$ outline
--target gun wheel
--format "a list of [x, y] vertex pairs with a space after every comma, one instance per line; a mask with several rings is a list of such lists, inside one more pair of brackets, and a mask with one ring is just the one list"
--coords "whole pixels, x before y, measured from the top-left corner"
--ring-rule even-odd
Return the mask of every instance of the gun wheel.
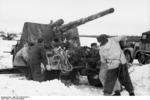
[[125, 56], [127, 60], [127, 62], [132, 63], [133, 62], [133, 58], [131, 56], [130, 52], [125, 52]]
[[98, 79], [100, 78], [95, 79], [93, 75], [88, 75], [87, 77], [88, 81], [91, 86], [99, 87], [103, 87], [103, 86], [100, 80]]
[[146, 59], [145, 55], [139, 54], [138, 58], [138, 62], [141, 64], [145, 64]]

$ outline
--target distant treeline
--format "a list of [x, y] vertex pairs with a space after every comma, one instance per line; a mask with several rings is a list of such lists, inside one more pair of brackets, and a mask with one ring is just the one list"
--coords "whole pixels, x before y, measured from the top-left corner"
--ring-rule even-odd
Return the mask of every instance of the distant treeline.
[[17, 34], [19, 33], [12, 33], [1, 31], [0, 32], [0, 38], [1, 36], [3, 40], [12, 40], [17, 37], [19, 36]]
[[141, 38], [141, 36], [127, 36], [127, 42], [139, 42]]

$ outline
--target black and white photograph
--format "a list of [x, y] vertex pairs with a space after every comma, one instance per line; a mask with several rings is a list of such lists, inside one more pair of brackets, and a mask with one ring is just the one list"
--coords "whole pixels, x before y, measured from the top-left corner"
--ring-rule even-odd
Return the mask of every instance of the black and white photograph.
[[27, 99], [33, 96], [105, 96], [150, 96], [150, 0], [0, 0], [0, 100], [22, 100]]

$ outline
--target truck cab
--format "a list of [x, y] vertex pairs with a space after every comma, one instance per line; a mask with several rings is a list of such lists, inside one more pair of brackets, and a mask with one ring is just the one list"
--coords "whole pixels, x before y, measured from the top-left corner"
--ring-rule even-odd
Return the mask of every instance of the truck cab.
[[143, 33], [141, 37], [141, 43], [140, 48], [141, 50], [145, 50], [150, 51], [150, 31]]
[[135, 54], [135, 58], [138, 59], [139, 63], [144, 64], [150, 63], [150, 31], [148, 31], [143, 33], [142, 34], [141, 39], [139, 45], [139, 50], [137, 50]]

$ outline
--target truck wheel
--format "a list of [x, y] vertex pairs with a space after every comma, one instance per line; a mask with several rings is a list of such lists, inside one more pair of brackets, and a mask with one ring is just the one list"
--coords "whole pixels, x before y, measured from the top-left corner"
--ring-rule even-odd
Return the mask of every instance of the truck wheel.
[[147, 63], [148, 65], [150, 62], [150, 58], [148, 58]]
[[125, 56], [127, 60], [127, 62], [132, 63], [133, 63], [133, 58], [131, 56], [130, 52], [125, 52]]
[[150, 57], [147, 56], [145, 57], [146, 61], [145, 59], [145, 64], [149, 64], [150, 62]]
[[145, 64], [146, 59], [145, 55], [139, 54], [138, 57], [138, 62], [141, 64]]
[[103, 87], [102, 83], [100, 82], [99, 78], [94, 78], [94, 75], [88, 75], [87, 78], [90, 85], [97, 87]]

